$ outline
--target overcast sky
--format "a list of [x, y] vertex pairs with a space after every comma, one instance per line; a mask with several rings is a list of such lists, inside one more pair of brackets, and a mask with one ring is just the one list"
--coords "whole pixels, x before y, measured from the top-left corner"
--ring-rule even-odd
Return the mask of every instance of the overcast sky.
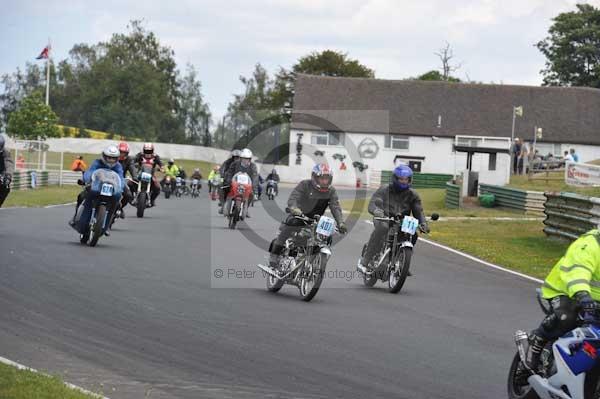
[[[156, 33], [162, 43], [173, 48], [180, 70], [185, 70], [185, 63], [193, 63], [199, 72], [204, 94], [214, 115], [219, 117], [224, 113], [233, 93], [240, 92], [239, 75], [249, 75], [258, 61], [272, 73], [280, 66], [289, 67], [300, 57], [314, 50], [332, 49], [344, 52], [375, 70], [377, 78], [402, 79], [441, 67], [435, 52], [449, 42], [461, 67], [456, 74], [459, 78], [496, 83], [537, 85], [541, 83], [540, 71], [546, 60], [533, 45], [545, 37], [552, 18], [561, 12], [573, 10], [577, 1], [571, 0], [420, 0], [416, 1], [386, 0], [357, 1], [353, 0], [255, 0], [251, 1], [151, 0], [140, 1], [112, 0], [98, 1], [32, 0], [12, 1], [3, 1], [0, 17], [0, 73], [12, 72], [29, 61], [34, 62], [50, 36], [55, 60], [63, 60], [75, 43], [93, 43], [109, 39], [113, 32], [124, 32], [129, 19], [144, 19], [146, 27]], [[588, 2], [600, 7], [600, 0], [590, 0]]]

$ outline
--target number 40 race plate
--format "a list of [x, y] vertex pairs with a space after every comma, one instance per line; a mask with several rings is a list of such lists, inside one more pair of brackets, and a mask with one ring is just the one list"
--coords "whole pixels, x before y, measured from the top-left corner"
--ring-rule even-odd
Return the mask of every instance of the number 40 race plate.
[[316, 233], [320, 234], [324, 236], [331, 236], [333, 233], [335, 229], [335, 221], [332, 219], [328, 217], [322, 216], [319, 220], [316, 231]]

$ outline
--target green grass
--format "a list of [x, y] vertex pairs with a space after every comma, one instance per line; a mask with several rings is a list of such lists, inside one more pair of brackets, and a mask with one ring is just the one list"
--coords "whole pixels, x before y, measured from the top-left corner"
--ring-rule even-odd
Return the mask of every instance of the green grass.
[[12, 207], [16, 206], [33, 207], [40, 207], [50, 205], [72, 202], [76, 200], [77, 195], [82, 189], [78, 186], [64, 186], [62, 187], [54, 186], [44, 187], [33, 190], [12, 190], [2, 207]]
[[[447, 209], [445, 205], [445, 189], [419, 189], [417, 191], [421, 198], [424, 210], [428, 216], [433, 213], [437, 213], [444, 217], [515, 217], [517, 218], [526, 216], [521, 212], [500, 208], [485, 208], [481, 207], [476, 204], [466, 204], [464, 209]], [[372, 217], [367, 212], [368, 205], [370, 198], [362, 200], [341, 200], [342, 209], [366, 218]]]
[[565, 192], [578, 193], [583, 195], [599, 197], [600, 195], [600, 187], [585, 188], [572, 186], [567, 185], [564, 180], [564, 172], [549, 172], [549, 178], [556, 180], [541, 180], [539, 179], [545, 177], [545, 174], [534, 175], [535, 180], [529, 180], [527, 176], [511, 176], [509, 187], [525, 190], [546, 192], [547, 191]]
[[67, 387], [58, 377], [51, 377], [25, 370], [20, 370], [14, 367], [3, 364], [0, 364], [0, 398], [21, 399], [29, 399], [33, 398], [40, 399], [87, 399], [96, 398], [95, 396], [87, 395]]
[[568, 242], [546, 237], [543, 232], [543, 224], [538, 221], [488, 221], [484, 222], [473, 220], [443, 221], [431, 223], [431, 230], [430, 239], [485, 260], [525, 274], [543, 279], [554, 265], [564, 254], [569, 244]]

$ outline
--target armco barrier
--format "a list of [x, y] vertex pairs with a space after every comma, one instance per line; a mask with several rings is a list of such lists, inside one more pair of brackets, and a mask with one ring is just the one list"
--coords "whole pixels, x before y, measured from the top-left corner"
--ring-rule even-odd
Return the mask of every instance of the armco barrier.
[[[452, 175], [444, 174], [422, 173], [413, 173], [413, 179], [412, 184], [413, 188], [446, 188], [446, 183], [454, 177]], [[389, 184], [391, 181], [392, 171], [381, 171], [381, 175], [380, 184], [382, 185]]]
[[49, 182], [49, 171], [19, 170], [16, 170], [13, 174], [13, 178], [11, 184], [11, 190], [22, 190], [31, 189], [32, 179], [32, 172], [35, 173], [35, 186], [38, 187], [48, 186]]
[[559, 193], [550, 192], [545, 193], [546, 201], [544, 205], [546, 217], [544, 221], [544, 233], [548, 235], [561, 237], [572, 240], [576, 239], [582, 234], [592, 229], [598, 228], [600, 221], [600, 198], [590, 197], [572, 193]]
[[445, 202], [446, 208], [453, 209], [459, 209], [462, 205], [462, 199], [461, 190], [460, 186], [447, 182], [446, 185], [446, 191]]
[[544, 203], [546, 199], [543, 192], [532, 191], [528, 191], [485, 184], [479, 184], [479, 194], [494, 194], [496, 205], [530, 213], [540, 214], [544, 212]]

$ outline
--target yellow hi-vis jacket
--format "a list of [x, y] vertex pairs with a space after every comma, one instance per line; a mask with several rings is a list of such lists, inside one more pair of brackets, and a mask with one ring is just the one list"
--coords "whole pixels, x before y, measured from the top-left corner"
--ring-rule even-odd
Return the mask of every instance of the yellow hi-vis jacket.
[[549, 299], [561, 295], [565, 295], [572, 298], [574, 294], [580, 291], [585, 291], [589, 293], [594, 300], [600, 301], [600, 230], [594, 229], [582, 235], [570, 245], [565, 255], [558, 261], [549, 274], [543, 284], [542, 289], [542, 294], [544, 298]]

